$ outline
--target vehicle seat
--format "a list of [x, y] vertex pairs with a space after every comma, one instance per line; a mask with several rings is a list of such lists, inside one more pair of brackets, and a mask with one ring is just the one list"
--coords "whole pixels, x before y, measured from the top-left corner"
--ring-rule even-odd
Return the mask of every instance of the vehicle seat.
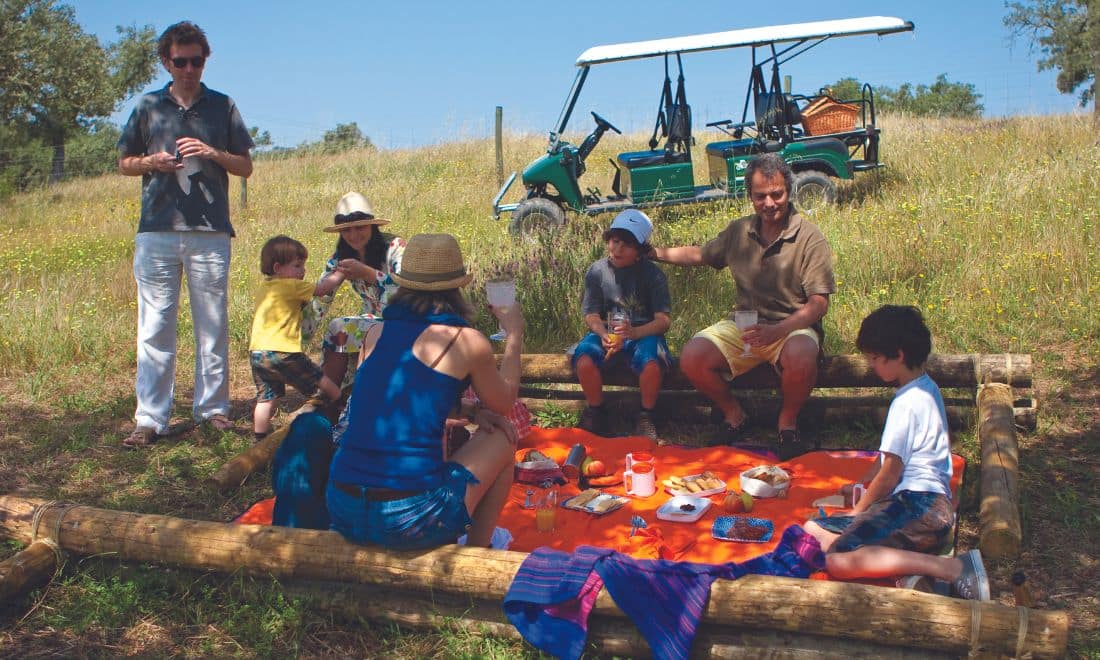
[[780, 95], [773, 93], [763, 93], [756, 97], [756, 104], [755, 108], [757, 125], [764, 128], [775, 127], [786, 125], [794, 126], [800, 124], [802, 120], [801, 112], [796, 102], [791, 95], [785, 93], [782, 97], [786, 108], [785, 116], [780, 116]]
[[741, 139], [710, 143], [706, 145], [706, 151], [709, 157], [711, 155], [727, 158], [737, 156], [746, 155], [753, 153], [755, 141], [751, 139]]
[[628, 169], [649, 166], [690, 162], [690, 153], [667, 150], [646, 150], [648, 151], [626, 152], [618, 155], [618, 160], [620, 164]]

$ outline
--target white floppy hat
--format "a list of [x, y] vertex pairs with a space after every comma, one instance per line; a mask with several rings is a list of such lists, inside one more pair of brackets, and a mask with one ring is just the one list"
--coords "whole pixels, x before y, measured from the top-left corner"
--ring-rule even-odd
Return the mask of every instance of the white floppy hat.
[[645, 244], [652, 233], [653, 229], [653, 224], [649, 217], [642, 211], [635, 209], [627, 209], [618, 214], [613, 221], [609, 229], [624, 229], [632, 233], [640, 244]]
[[367, 198], [358, 192], [348, 192], [338, 202], [334, 219], [334, 225], [323, 228], [325, 232], [336, 232], [355, 227], [369, 225], [383, 225], [388, 224], [389, 220], [375, 217], [372, 206]]

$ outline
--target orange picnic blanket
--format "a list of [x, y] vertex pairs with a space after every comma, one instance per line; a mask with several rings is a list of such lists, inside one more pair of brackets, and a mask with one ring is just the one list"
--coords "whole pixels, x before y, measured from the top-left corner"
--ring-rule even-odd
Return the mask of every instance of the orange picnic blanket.
[[[568, 552], [582, 545], [606, 547], [640, 558], [657, 558], [708, 563], [742, 562], [774, 549], [785, 527], [802, 523], [817, 513], [811, 502], [834, 493], [843, 485], [861, 478], [877, 453], [854, 450], [820, 450], [778, 464], [792, 476], [788, 498], [756, 498], [752, 512], [741, 515], [772, 520], [775, 532], [767, 543], [746, 543], [717, 540], [710, 534], [715, 517], [728, 514], [723, 507], [724, 494], [711, 496], [712, 505], [698, 521], [688, 524], [657, 519], [656, 511], [670, 496], [659, 483], [657, 493], [647, 498], [634, 498], [622, 508], [600, 516], [558, 507], [555, 518], [555, 530], [551, 533], [537, 532], [534, 509], [524, 508], [527, 490], [533, 490], [535, 499], [544, 492], [536, 486], [515, 483], [497, 525], [509, 530], [514, 538], [511, 550], [530, 552], [541, 545]], [[537, 449], [561, 464], [574, 444], [584, 444], [588, 455], [605, 463], [609, 470], [622, 471], [628, 451], [647, 451], [654, 455], [658, 482], [669, 477], [698, 474], [708, 470], [727, 483], [729, 489], [740, 491], [739, 473], [768, 461], [756, 454], [724, 446], [697, 449], [683, 446], [661, 446], [643, 437], [602, 438], [576, 428], [534, 429], [517, 450], [517, 461], [527, 449]], [[271, 524], [274, 497], [255, 503], [234, 522], [245, 524]], [[966, 461], [953, 453], [953, 477], [950, 485], [956, 501]], [[559, 488], [560, 501], [581, 492], [574, 480]], [[639, 514], [648, 525], [631, 537], [631, 517]], [[625, 495], [621, 485], [602, 489], [612, 495]]]
[[[634, 498], [620, 509], [600, 516], [558, 507], [553, 533], [541, 533], [536, 530], [534, 510], [524, 508], [527, 490], [534, 490], [536, 498], [542, 494], [541, 488], [515, 483], [497, 525], [508, 529], [515, 539], [510, 549], [529, 552], [542, 545], [571, 553], [580, 544], [611, 548], [639, 558], [657, 558], [708, 563], [741, 562], [774, 549], [784, 529], [793, 524], [801, 524], [818, 512], [812, 505], [813, 500], [835, 493], [842, 485], [858, 480], [876, 458], [876, 452], [852, 450], [812, 452], [778, 464], [791, 475], [791, 486], [787, 498], [756, 498], [752, 512], [739, 515], [770, 519], [776, 531], [768, 543], [746, 543], [715, 540], [710, 532], [716, 516], [730, 515], [723, 507], [724, 494], [711, 496], [712, 505], [697, 522], [687, 523], [658, 520], [656, 510], [671, 497], [658, 482], [673, 475], [684, 476], [710, 471], [727, 483], [728, 489], [740, 491], [740, 473], [755, 466], [769, 463], [759, 455], [729, 447], [694, 448], [682, 446], [659, 446], [644, 437], [601, 438], [576, 428], [534, 429], [517, 450], [517, 460], [527, 448], [535, 448], [561, 464], [574, 444], [584, 444], [588, 455], [605, 463], [608, 468], [622, 472], [627, 452], [647, 451], [655, 457], [658, 491], [648, 498]], [[953, 455], [952, 493], [957, 494], [966, 462], [961, 456]], [[561, 501], [580, 492], [574, 480], [558, 489]], [[631, 537], [631, 517], [639, 514], [648, 526]], [[622, 485], [602, 489], [612, 495], [625, 495]]]

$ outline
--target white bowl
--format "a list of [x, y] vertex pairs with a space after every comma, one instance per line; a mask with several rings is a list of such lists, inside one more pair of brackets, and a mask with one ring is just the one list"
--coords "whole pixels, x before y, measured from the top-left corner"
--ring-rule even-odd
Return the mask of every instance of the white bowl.
[[[754, 497], [766, 498], [775, 497], [790, 487], [790, 475], [779, 466], [761, 465], [742, 472], [740, 478], [742, 491], [748, 493]], [[780, 477], [781, 481], [774, 485], [756, 477], [768, 473]]]

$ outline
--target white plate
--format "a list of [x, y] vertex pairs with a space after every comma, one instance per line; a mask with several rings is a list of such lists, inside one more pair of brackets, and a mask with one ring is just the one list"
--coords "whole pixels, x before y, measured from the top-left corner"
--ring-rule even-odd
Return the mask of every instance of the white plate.
[[[658, 508], [656, 514], [658, 518], [667, 521], [688, 523], [698, 521], [713, 503], [708, 499], [694, 495], [678, 495], [671, 498]], [[681, 507], [685, 505], [689, 505], [695, 508], [690, 511], [684, 511]]]
[[[704, 497], [724, 493], [727, 489], [726, 483], [723, 480], [715, 478], [719, 481], [720, 486], [716, 488], [708, 489], [697, 492], [692, 492], [689, 490], [666, 487], [666, 491], [672, 495], [677, 496], [687, 496]], [[685, 482], [692, 481], [703, 477], [703, 474], [698, 474], [681, 477]]]

